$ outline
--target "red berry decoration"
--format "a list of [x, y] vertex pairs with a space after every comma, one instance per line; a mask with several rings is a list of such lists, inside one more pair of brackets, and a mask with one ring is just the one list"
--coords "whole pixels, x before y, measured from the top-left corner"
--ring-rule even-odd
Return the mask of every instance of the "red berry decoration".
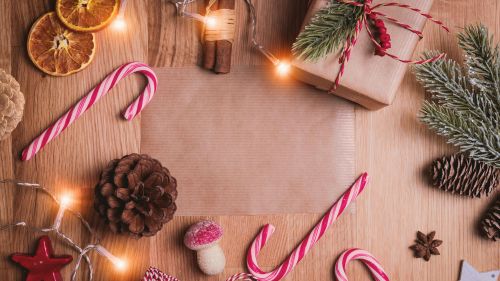
[[381, 57], [385, 56], [386, 53], [385, 52], [382, 48], [377, 48], [375, 52], [375, 55], [381, 56]]
[[385, 56], [387, 50], [392, 47], [391, 46], [390, 40], [391, 40], [390, 36], [387, 32], [387, 27], [386, 29], [385, 22], [381, 19], [377, 19], [377, 14], [373, 13], [371, 13], [367, 16], [373, 21], [373, 25], [375, 26], [376, 32], [374, 33], [375, 39], [378, 39], [379, 47], [378, 45], [375, 51], [375, 55], [380, 56]]
[[383, 42], [389, 42], [390, 40], [391, 39], [389, 34], [385, 33], [386, 34], [380, 34], [379, 37], [380, 41]]
[[385, 27], [385, 24], [383, 20], [379, 19], [375, 20], [375, 26], [378, 28]]
[[390, 48], [391, 47], [391, 43], [389, 42], [382, 42], [381, 45], [382, 48], [385, 49], [385, 50]]

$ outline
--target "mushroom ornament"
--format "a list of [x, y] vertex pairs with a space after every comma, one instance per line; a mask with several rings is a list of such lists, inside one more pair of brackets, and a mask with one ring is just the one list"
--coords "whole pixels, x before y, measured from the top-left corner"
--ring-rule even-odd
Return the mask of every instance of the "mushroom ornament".
[[184, 243], [188, 248], [197, 252], [197, 259], [198, 265], [201, 271], [208, 275], [215, 275], [221, 273], [224, 269], [226, 261], [223, 250], [218, 243], [221, 239], [223, 234], [223, 228], [214, 221], [205, 220], [207, 221], [201, 221], [191, 226], [186, 233], [184, 239]]

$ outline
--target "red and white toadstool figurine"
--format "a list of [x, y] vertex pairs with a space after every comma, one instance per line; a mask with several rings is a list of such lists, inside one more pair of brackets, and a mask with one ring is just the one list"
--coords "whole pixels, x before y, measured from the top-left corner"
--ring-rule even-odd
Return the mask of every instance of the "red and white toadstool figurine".
[[200, 270], [208, 275], [215, 275], [221, 273], [224, 269], [226, 261], [223, 250], [221, 248], [218, 243], [221, 239], [223, 234], [223, 228], [214, 221], [205, 220], [207, 221], [201, 221], [191, 226], [186, 233], [184, 239], [184, 243], [188, 248], [197, 252], [197, 259]]

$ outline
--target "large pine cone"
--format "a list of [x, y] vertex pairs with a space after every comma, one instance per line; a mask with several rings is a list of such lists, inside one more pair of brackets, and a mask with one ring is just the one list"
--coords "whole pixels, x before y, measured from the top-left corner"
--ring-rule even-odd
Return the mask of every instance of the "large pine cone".
[[21, 120], [23, 115], [24, 108], [25, 102], [24, 95], [20, 91], [20, 85], [11, 75], [7, 74], [4, 70], [0, 69], [0, 140], [2, 140], [9, 136], [11, 132], [15, 129]]
[[480, 197], [482, 193], [487, 196], [496, 188], [499, 182], [498, 173], [497, 169], [482, 162], [469, 158], [462, 154], [456, 154], [436, 160], [435, 160], [431, 169], [432, 184], [441, 189], [449, 192], [472, 197]]
[[495, 241], [500, 240], [500, 194], [498, 194], [496, 200], [484, 217], [481, 222], [481, 227], [484, 235], [490, 239]]
[[177, 186], [176, 179], [170, 175], [169, 170], [162, 166], [160, 162], [147, 155], [133, 154], [111, 161], [102, 173], [101, 178], [95, 189], [95, 208], [106, 221], [114, 233], [128, 233], [137, 238], [144, 236], [153, 236], [161, 229], [163, 225], [172, 219], [176, 210]]

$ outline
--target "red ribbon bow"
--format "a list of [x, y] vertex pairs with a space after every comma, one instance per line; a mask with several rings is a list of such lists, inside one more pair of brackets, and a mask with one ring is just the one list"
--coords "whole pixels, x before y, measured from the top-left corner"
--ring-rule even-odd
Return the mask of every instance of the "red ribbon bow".
[[[394, 59], [404, 63], [421, 64], [433, 62], [445, 56], [444, 52], [431, 58], [423, 60], [404, 60], [393, 54], [386, 52], [391, 47], [390, 40], [390, 35], [388, 34], [383, 20], [378, 18], [379, 16], [386, 20], [391, 22], [417, 35], [421, 38], [423, 37], [422, 32], [417, 30], [409, 25], [401, 22], [394, 18], [387, 16], [387, 15], [376, 10], [382, 7], [397, 7], [414, 11], [427, 19], [435, 23], [448, 32], [450, 31], [441, 21], [434, 19], [431, 15], [424, 13], [419, 9], [409, 5], [393, 2], [377, 4], [372, 6], [372, 0], [366, 0], [362, 3], [349, 0], [336, 0], [338, 1], [347, 4], [359, 7], [363, 7], [363, 13], [360, 19], [357, 21], [354, 34], [346, 39], [342, 53], [339, 59], [340, 69], [333, 86], [330, 91], [335, 91], [344, 72], [345, 66], [349, 59], [352, 49], [356, 43], [361, 30], [365, 26], [370, 39], [375, 46], [375, 55], [384, 56], [386, 55]], [[378, 31], [378, 38], [381, 42], [378, 42], [370, 28], [370, 23], [369, 19], [373, 21]]]

